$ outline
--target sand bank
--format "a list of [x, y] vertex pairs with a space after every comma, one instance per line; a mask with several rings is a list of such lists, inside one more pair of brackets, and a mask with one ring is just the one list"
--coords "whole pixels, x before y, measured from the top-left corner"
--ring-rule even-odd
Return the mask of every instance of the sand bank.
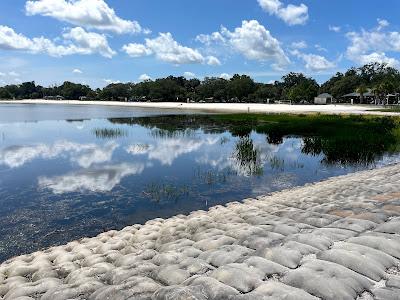
[[0, 265], [0, 299], [18, 299], [22, 300], [43, 299], [200, 299], [232, 299], [236, 300], [279, 299], [399, 299], [400, 291], [399, 260], [400, 253], [400, 164], [387, 167], [334, 178], [318, 183], [259, 197], [212, 208], [208, 211], [196, 211], [187, 216], [180, 215], [167, 219], [154, 219], [143, 225], [134, 225], [119, 231], [110, 231], [93, 238], [86, 238], [61, 246], [14, 258]]
[[379, 107], [374, 106], [358, 105], [298, 105], [276, 104], [253, 104], [239, 103], [235, 104], [229, 103], [184, 103], [162, 102], [124, 102], [102, 101], [87, 101], [65, 100], [47, 100], [18, 100], [0, 101], [0, 103], [9, 104], [15, 103], [24, 104], [60, 104], [83, 105], [126, 106], [124, 107], [152, 108], [165, 109], [199, 111], [229, 113], [245, 113], [249, 112], [254, 113], [313, 113], [336, 114], [364, 114], [387, 115], [399, 115], [396, 113], [370, 111]]

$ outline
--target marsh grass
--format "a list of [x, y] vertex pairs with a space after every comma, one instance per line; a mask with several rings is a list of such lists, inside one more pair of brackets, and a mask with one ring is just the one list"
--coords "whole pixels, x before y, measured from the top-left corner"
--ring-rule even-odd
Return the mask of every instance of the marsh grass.
[[236, 176], [236, 173], [228, 169], [220, 171], [214, 170], [213, 169], [203, 170], [203, 169], [199, 167], [195, 169], [194, 174], [194, 178], [204, 184], [206, 184], [210, 186], [218, 184], [223, 184], [227, 183], [227, 182], [231, 176]]
[[285, 164], [285, 160], [279, 158], [275, 156], [271, 158], [270, 158], [269, 162], [271, 167], [271, 169], [275, 170], [284, 171]]
[[152, 130], [151, 128], [150, 134], [153, 138], [160, 139], [167, 139], [174, 138], [174, 139], [187, 137], [185, 138], [194, 137], [195, 135], [195, 131], [190, 129], [178, 130], [172, 130], [174, 131], [156, 128], [153, 128]]
[[250, 176], [259, 176], [263, 175], [263, 170], [262, 163], [260, 157], [260, 150], [255, 147], [252, 139], [248, 136], [244, 136], [239, 139], [235, 146], [235, 151], [234, 149], [233, 157], [236, 161], [239, 168], [245, 175]]
[[329, 165], [335, 164], [346, 165], [360, 165], [367, 166], [373, 163], [375, 159], [380, 158], [385, 152], [394, 153], [400, 151], [400, 133], [399, 118], [395, 117], [361, 116], [344, 116], [316, 114], [312, 115], [250, 115], [241, 114], [237, 115], [222, 115], [213, 117], [236, 128], [234, 131], [249, 135], [252, 131], [262, 134], [266, 134], [268, 143], [273, 144], [281, 144], [286, 137], [303, 137], [303, 143], [302, 152], [311, 155], [324, 155], [323, 163]]
[[96, 138], [103, 139], [114, 139], [128, 136], [128, 131], [120, 128], [96, 128], [92, 130], [92, 131]]
[[158, 203], [164, 201], [176, 201], [183, 197], [188, 197], [190, 190], [189, 186], [185, 185], [179, 187], [172, 184], [167, 183], [153, 182], [154, 183], [147, 184], [142, 192], [145, 197], [150, 199], [150, 200]]
[[318, 114], [232, 114], [210, 115], [177, 115], [120, 119], [110, 119], [111, 123], [138, 125], [144, 126], [152, 130], [153, 138], [181, 137], [190, 135], [201, 129], [205, 133], [223, 133], [228, 131], [232, 136], [246, 139], [236, 144], [234, 156], [240, 168], [254, 175], [262, 173], [257, 160], [257, 149], [252, 148], [251, 133], [265, 134], [267, 143], [277, 145], [283, 143], [284, 139], [290, 137], [303, 138], [302, 152], [311, 155], [324, 155], [323, 164], [358, 165], [367, 166], [386, 153], [400, 153], [400, 117], [367, 116], [347, 115], [328, 115]]

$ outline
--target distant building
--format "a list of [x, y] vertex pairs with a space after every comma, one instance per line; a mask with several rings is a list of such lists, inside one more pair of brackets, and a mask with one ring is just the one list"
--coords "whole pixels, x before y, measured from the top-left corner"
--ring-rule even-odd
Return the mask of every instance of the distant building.
[[314, 98], [314, 104], [332, 104], [333, 100], [333, 96], [328, 93], [323, 93]]
[[400, 94], [398, 93], [394, 93], [392, 94], [388, 94], [386, 97], [387, 104], [399, 104], [400, 102]]
[[[356, 104], [361, 103], [361, 94], [356, 92], [354, 92], [342, 96], [341, 98], [343, 98], [346, 102], [350, 102], [352, 104]], [[370, 103], [374, 101], [375, 100], [375, 96], [371, 89], [368, 89], [368, 91], [364, 93], [363, 92], [364, 103]]]

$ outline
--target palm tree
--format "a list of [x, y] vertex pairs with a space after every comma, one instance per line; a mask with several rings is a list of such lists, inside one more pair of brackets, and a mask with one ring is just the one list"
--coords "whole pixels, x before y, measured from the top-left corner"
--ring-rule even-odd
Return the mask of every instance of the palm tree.
[[360, 94], [360, 103], [363, 104], [364, 102], [364, 94], [368, 92], [368, 90], [366, 86], [365, 85], [361, 85], [358, 87], [356, 92]]
[[383, 92], [384, 92], [385, 100], [386, 100], [385, 104], [389, 104], [389, 100], [388, 95], [389, 94], [395, 91], [395, 87], [393, 83], [391, 81], [387, 80], [385, 80], [385, 81], [381, 83]]
[[385, 84], [381, 82], [382, 83], [378, 83], [380, 84], [375, 85], [374, 89], [374, 93], [378, 99], [379, 100], [379, 104], [384, 104], [384, 100], [386, 96], [386, 89], [387, 91]]
[[372, 94], [373, 92], [374, 98], [374, 104], [377, 105], [378, 92], [377, 85], [375, 85], [371, 90]]

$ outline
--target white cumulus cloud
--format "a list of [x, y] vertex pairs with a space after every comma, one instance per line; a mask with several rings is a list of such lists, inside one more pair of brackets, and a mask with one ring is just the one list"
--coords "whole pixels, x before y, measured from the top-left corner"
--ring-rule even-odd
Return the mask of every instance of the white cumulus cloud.
[[103, 79], [103, 81], [107, 84], [117, 84], [122, 82], [120, 80], [108, 79]]
[[350, 42], [350, 44], [347, 48], [346, 53], [347, 58], [359, 64], [365, 64], [373, 62], [387, 63], [389, 65], [393, 67], [399, 66], [400, 62], [396, 58], [388, 56], [387, 52], [393, 52], [397, 53], [400, 52], [400, 32], [383, 30], [390, 24], [384, 20], [378, 20], [378, 26], [370, 30], [362, 30], [359, 32], [354, 31], [346, 33], [346, 36]]
[[82, 27], [77, 27], [72, 29], [68, 32], [64, 33], [63, 36], [65, 39], [73, 41], [77, 46], [75, 46], [78, 53], [87, 54], [98, 53], [105, 57], [110, 58], [117, 53], [111, 49], [108, 43], [106, 36], [101, 34], [90, 32], [86, 32]]
[[131, 44], [124, 45], [122, 48], [122, 50], [132, 57], [140, 57], [150, 55], [152, 54], [152, 51], [145, 46], [146, 45], [134, 43], [129, 43]]
[[275, 15], [289, 25], [302, 25], [306, 23], [309, 17], [308, 14], [308, 7], [304, 4], [296, 5], [290, 4], [286, 6], [279, 0], [257, 0], [262, 9], [271, 15]]
[[148, 30], [142, 28], [140, 24], [136, 21], [125, 20], [117, 16], [114, 9], [110, 8], [104, 0], [38, 0], [34, 1], [27, 1], [25, 6], [26, 14], [30, 16], [35, 15], [40, 15], [54, 18], [61, 21], [86, 28], [113, 32], [118, 34], [148, 32]]
[[72, 73], [77, 74], [82, 74], [83, 73], [82, 70], [78, 69], [73, 69]]
[[380, 30], [390, 25], [388, 21], [384, 19], [379, 19], [379, 18], [377, 19], [378, 25], [378, 30]]
[[139, 76], [139, 81], [142, 81], [140, 82], [150, 80], [152, 79], [149, 75], [145, 74], [143, 74]]
[[232, 75], [231, 75], [227, 73], [223, 73], [218, 76], [223, 79], [228, 80], [232, 78]]
[[221, 65], [221, 63], [219, 59], [214, 56], [207, 56], [206, 59], [208, 65], [215, 66]]
[[209, 35], [205, 34], [201, 34], [196, 37], [196, 41], [198, 41], [204, 44], [209, 45], [215, 42], [225, 42], [225, 39], [220, 32], [215, 32]]
[[123, 46], [122, 50], [132, 57], [138, 57], [150, 55], [155, 55], [156, 59], [176, 65], [189, 64], [200, 64], [219, 65], [220, 63], [216, 57], [210, 56], [205, 57], [196, 49], [184, 46], [175, 41], [171, 33], [167, 32], [168, 33], [159, 33], [158, 37], [152, 39], [148, 38], [146, 39], [144, 44], [131, 43]]
[[334, 68], [336, 65], [335, 63], [330, 61], [326, 58], [324, 56], [313, 54], [308, 54], [302, 53], [298, 50], [294, 50], [293, 52], [292, 50], [292, 54], [296, 56], [305, 62], [305, 67], [310, 70], [318, 72]]
[[291, 48], [296, 49], [304, 49], [308, 47], [307, 43], [304, 41], [299, 41], [297, 42], [292, 42], [290, 46]]
[[222, 26], [220, 32], [214, 32], [208, 35], [204, 34], [201, 34], [196, 37], [196, 40], [209, 46], [213, 43], [217, 45], [221, 45], [229, 48], [250, 60], [263, 61], [270, 61], [275, 69], [280, 69], [290, 63], [290, 61], [283, 50], [279, 41], [271, 35], [271, 33], [262, 25], [256, 20], [251, 20], [249, 21], [242, 21], [242, 26], [236, 28], [232, 31], [228, 30], [226, 27]]
[[10, 27], [0, 25], [0, 49], [9, 50], [25, 51], [33, 54], [44, 53], [56, 57], [78, 54], [85, 55], [93, 54], [97, 53], [105, 57], [110, 58], [116, 54], [109, 46], [106, 36], [98, 33], [86, 32], [83, 28], [79, 27], [73, 28], [63, 34], [64, 43], [60, 45], [44, 37], [29, 38], [21, 34], [17, 33]]
[[270, 61], [279, 66], [283, 66], [289, 64], [289, 59], [285, 54], [278, 40], [272, 36], [268, 30], [256, 20], [251, 20], [249, 21], [243, 21], [241, 27], [237, 27], [232, 32], [225, 28], [222, 28], [223, 35], [227, 37], [230, 45], [238, 52], [248, 59], [260, 61]]
[[189, 78], [194, 78], [197, 76], [192, 72], [187, 72], [189, 71], [185, 72], [183, 73], [185, 74], [183, 74], [185, 78], [191, 79]]
[[332, 31], [337, 33], [341, 31], [341, 27], [339, 26], [328, 25], [330, 26], [328, 27], [330, 31]]
[[283, 50], [278, 40], [272, 36], [268, 30], [256, 20], [245, 21], [245, 19], [240, 27], [235, 28], [233, 31], [228, 30], [226, 27], [222, 26], [220, 32], [215, 32], [209, 35], [203, 34], [197, 36], [196, 40], [210, 46], [211, 43], [220, 44], [231, 49], [236, 52], [242, 55], [249, 60], [264, 61], [268, 61], [272, 62], [272, 66], [277, 69], [279, 69], [287, 65], [290, 61]]

